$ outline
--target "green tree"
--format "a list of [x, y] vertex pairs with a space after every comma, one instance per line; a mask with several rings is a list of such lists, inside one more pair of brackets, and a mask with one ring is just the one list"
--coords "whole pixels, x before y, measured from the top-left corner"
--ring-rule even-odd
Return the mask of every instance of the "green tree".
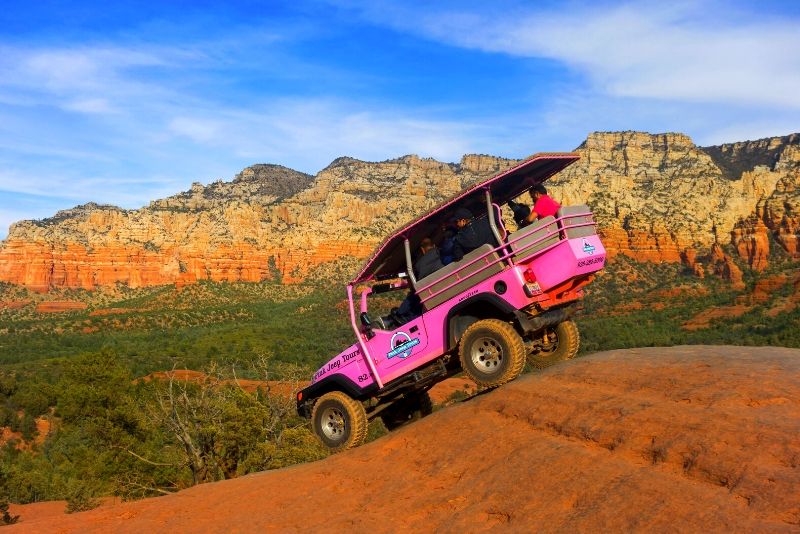
[[9, 498], [7, 489], [8, 477], [2, 465], [0, 465], [0, 525], [7, 525], [15, 523], [18, 521], [18, 516], [12, 516], [9, 511]]

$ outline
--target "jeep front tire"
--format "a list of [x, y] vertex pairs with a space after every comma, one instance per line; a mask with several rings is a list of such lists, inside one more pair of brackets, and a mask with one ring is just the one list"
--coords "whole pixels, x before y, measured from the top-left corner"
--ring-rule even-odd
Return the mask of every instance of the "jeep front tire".
[[366, 412], [362, 404], [342, 392], [334, 391], [324, 395], [317, 400], [312, 411], [312, 422], [314, 432], [326, 448], [335, 452], [357, 447], [363, 443], [366, 437], [368, 424]]

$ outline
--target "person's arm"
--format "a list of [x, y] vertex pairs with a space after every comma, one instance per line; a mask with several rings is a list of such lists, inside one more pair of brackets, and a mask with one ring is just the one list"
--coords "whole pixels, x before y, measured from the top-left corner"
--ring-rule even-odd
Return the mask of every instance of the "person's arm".
[[531, 223], [535, 221], [539, 218], [539, 216], [532, 208], [531, 211], [529, 215], [525, 219], [527, 223]]

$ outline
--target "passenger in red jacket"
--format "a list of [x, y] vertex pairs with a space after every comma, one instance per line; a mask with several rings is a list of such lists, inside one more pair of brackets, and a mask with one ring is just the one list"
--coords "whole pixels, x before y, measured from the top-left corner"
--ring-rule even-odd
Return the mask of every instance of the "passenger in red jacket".
[[533, 201], [533, 205], [530, 213], [526, 219], [526, 223], [531, 223], [538, 219], [549, 216], [556, 216], [557, 212], [560, 208], [560, 204], [547, 195], [547, 190], [543, 185], [537, 184], [530, 189], [529, 193]]

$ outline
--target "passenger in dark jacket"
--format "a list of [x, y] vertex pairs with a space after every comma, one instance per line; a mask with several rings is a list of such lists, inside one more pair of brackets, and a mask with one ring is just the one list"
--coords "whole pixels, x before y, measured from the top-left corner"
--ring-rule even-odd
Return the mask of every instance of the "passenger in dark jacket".
[[455, 238], [455, 242], [453, 256], [455, 261], [459, 261], [468, 253], [484, 244], [488, 243], [497, 246], [498, 244], [486, 217], [482, 217], [477, 219], [472, 219], [472, 214], [467, 208], [461, 208], [456, 211], [455, 215], [456, 225], [459, 230]]
[[423, 279], [444, 266], [440, 258], [439, 252], [430, 238], [424, 238], [420, 245], [421, 256], [417, 260], [414, 265], [415, 276], [417, 280]]
[[455, 237], [459, 231], [455, 226], [455, 222], [444, 224], [443, 227], [444, 236], [439, 249], [440, 258], [443, 265], [447, 265], [453, 261], [454, 257]]

